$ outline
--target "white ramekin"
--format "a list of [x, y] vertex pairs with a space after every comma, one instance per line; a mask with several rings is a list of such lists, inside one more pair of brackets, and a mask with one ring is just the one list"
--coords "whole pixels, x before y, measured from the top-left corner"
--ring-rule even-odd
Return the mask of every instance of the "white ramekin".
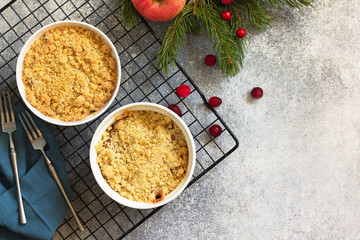
[[[196, 149], [192, 135], [189, 129], [185, 123], [177, 114], [165, 107], [158, 104], [150, 103], [132, 103], [119, 108], [106, 117], [100, 124], [93, 135], [90, 148], [90, 163], [93, 175], [101, 188], [108, 196], [117, 202], [130, 208], [145, 209], [155, 208], [163, 205], [175, 199], [185, 188], [190, 181], [194, 171], [196, 160]], [[162, 114], [171, 118], [173, 121], [180, 129], [184, 135], [187, 143], [188, 151], [188, 165], [186, 174], [179, 186], [175, 189], [161, 201], [153, 204], [132, 201], [123, 197], [109, 186], [103, 177], [100, 169], [96, 161], [97, 155], [95, 147], [101, 138], [106, 129], [115, 122], [116, 117], [127, 111], [135, 111], [138, 110], [151, 110]]]
[[[37, 31], [27, 40], [20, 53], [18, 57], [16, 69], [16, 80], [19, 92], [24, 102], [29, 109], [37, 116], [47, 122], [58, 125], [65, 126], [73, 126], [83, 124], [93, 120], [100, 116], [111, 104], [115, 98], [117, 94], [120, 85], [121, 73], [121, 69], [120, 60], [116, 49], [109, 38], [105, 35], [102, 31], [95, 27], [86, 23], [77, 21], [59, 21], [50, 24], [43, 27]], [[117, 82], [112, 97], [108, 101], [102, 108], [83, 119], [76, 121], [64, 121], [46, 116], [40, 112], [29, 103], [26, 98], [25, 87], [23, 83], [22, 78], [23, 63], [26, 53], [34, 42], [41, 37], [44, 33], [53, 28], [59, 27], [62, 26], [75, 26], [80, 27], [91, 30], [96, 34], [100, 36], [105, 43], [108, 44], [111, 49], [111, 56], [115, 59], [117, 67]]]

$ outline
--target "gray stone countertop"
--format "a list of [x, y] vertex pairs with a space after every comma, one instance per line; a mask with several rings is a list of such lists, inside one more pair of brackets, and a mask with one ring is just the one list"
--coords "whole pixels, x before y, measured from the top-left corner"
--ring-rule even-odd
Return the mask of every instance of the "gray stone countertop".
[[[208, 67], [203, 64], [203, 57], [212, 51], [204, 36], [189, 36], [186, 45], [179, 55], [179, 62], [208, 97], [216, 95], [223, 99], [223, 104], [217, 110], [239, 139], [240, 145], [238, 149], [184, 192], [179, 198], [164, 207], [124, 239], [314, 239], [360, 239], [360, 101], [360, 40], [360, 2], [356, 0], [315, 0], [314, 9], [273, 11], [273, 26], [268, 31], [254, 35], [248, 34], [251, 39], [243, 69], [236, 77], [225, 77], [216, 66]], [[264, 91], [264, 97], [257, 101], [249, 101], [249, 93], [254, 86], [260, 86]], [[163, 37], [167, 23], [150, 23], [159, 36]]]
[[[241, 142], [237, 150], [183, 193], [178, 199], [163, 208], [129, 235], [125, 239], [360, 239], [360, 95], [360, 27], [360, 2], [356, 0], [323, 0], [314, 2], [314, 9], [277, 11], [273, 12], [273, 26], [268, 31], [250, 36], [251, 40], [243, 69], [235, 78], [222, 75], [217, 66], [208, 67], [203, 64], [204, 56], [212, 52], [205, 37], [190, 36], [179, 56], [180, 63], [208, 97], [216, 95], [223, 99], [223, 104], [217, 109]], [[249, 93], [254, 86], [260, 86], [264, 91], [263, 98], [255, 102], [249, 101]], [[159, 36], [163, 36], [167, 25], [162, 23], [150, 23]]]

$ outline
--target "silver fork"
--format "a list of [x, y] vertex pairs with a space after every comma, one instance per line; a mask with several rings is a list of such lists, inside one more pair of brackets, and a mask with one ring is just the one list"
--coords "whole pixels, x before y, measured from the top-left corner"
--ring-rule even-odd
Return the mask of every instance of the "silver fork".
[[[23, 113], [18, 115], [21, 122], [25, 130], [32, 145], [35, 150], [40, 150], [42, 153], [45, 159], [47, 165], [51, 174], [58, 186], [70, 209], [80, 230], [81, 231], [85, 230], [81, 222], [71, 204], [68, 198], [54, 167], [53, 166], [50, 160], [47, 156], [44, 150], [45, 144], [46, 146], [46, 141], [43, 136], [39, 129], [33, 120], [28, 112], [26, 110], [27, 116]], [[30, 122], [28, 120], [29, 118]]]
[[[2, 96], [4, 100], [4, 109], [3, 108], [2, 100], [0, 95], [0, 108], [1, 118], [2, 130], [4, 133], [8, 133], [9, 137], [11, 157], [12, 166], [15, 179], [16, 183], [18, 200], [19, 216], [19, 220], [21, 224], [26, 224], [26, 218], [21, 195], [20, 184], [18, 173], [17, 161], [15, 147], [13, 141], [12, 133], [17, 130], [17, 128], [16, 124], [9, 94], [2, 93]], [[4, 115], [4, 110], [5, 108], [5, 113]]]

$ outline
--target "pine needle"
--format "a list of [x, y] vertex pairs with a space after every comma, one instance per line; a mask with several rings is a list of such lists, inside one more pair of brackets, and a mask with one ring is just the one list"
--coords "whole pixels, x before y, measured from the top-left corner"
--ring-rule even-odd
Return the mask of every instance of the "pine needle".
[[266, 3], [272, 7], [278, 6], [280, 9], [284, 9], [284, 6], [287, 5], [291, 7], [301, 9], [305, 6], [309, 6], [308, 7], [312, 6], [312, 4], [313, 0], [265, 0], [265, 4]]

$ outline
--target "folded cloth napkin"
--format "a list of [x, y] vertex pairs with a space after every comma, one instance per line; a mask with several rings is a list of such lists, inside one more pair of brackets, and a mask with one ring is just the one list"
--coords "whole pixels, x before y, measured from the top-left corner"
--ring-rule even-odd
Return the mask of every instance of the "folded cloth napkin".
[[[54, 233], [62, 220], [69, 209], [57, 185], [51, 176], [48, 169], [43, 156], [40, 151], [34, 150], [27, 136], [17, 115], [24, 110], [14, 106], [14, 110], [16, 117], [17, 131], [13, 133], [14, 142], [17, 155], [18, 168], [20, 179], [20, 184], [27, 223], [24, 225], [19, 224], [19, 220], [17, 196], [16, 186], [10, 159], [8, 134], [4, 133], [0, 130], [0, 239], [52, 239]], [[54, 166], [66, 192], [71, 200], [71, 187], [63, 160], [58, 147], [52, 134], [48, 128], [39, 120], [33, 117], [34, 120], [41, 131], [47, 143], [45, 151], [52, 162]]]

